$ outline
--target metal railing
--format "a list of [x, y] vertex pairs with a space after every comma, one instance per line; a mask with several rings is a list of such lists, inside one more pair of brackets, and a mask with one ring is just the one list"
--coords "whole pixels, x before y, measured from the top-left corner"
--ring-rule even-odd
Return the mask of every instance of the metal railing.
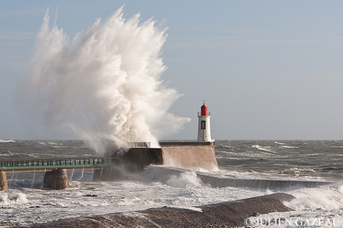
[[[198, 114], [198, 118], [200, 116], [202, 116], [201, 113], [201, 112], [196, 113]], [[211, 112], [207, 112], [207, 116], [211, 116]]]
[[150, 148], [150, 142], [129, 142], [129, 147], [132, 148]]
[[95, 158], [68, 158], [46, 159], [34, 159], [18, 160], [16, 159], [0, 160], [0, 170], [24, 170], [43, 169], [66, 168], [87, 168], [107, 166], [112, 164], [113, 157], [97, 157]]

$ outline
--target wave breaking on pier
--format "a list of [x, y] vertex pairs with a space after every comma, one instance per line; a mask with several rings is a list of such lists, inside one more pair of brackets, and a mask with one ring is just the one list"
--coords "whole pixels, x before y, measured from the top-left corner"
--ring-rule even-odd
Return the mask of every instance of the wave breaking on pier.
[[47, 12], [36, 38], [36, 43], [32, 60], [25, 76], [20, 83], [20, 99], [29, 112], [35, 111], [32, 116], [40, 116], [45, 125], [52, 129], [63, 127], [67, 127], [71, 129], [80, 137], [87, 140], [90, 146], [100, 154], [104, 153], [111, 147], [121, 148], [126, 147], [128, 142], [151, 142], [151, 146], [158, 146], [158, 138], [164, 135], [175, 133], [182, 128], [189, 118], [179, 117], [168, 112], [169, 108], [180, 96], [176, 90], [166, 87], [161, 79], [161, 75], [166, 69], [161, 57], [161, 49], [166, 39], [165, 28], [159, 28], [152, 19], [140, 23], [140, 15], [137, 14], [128, 19], [123, 18], [123, 7], [115, 12], [108, 20], [103, 23], [98, 19], [85, 30], [70, 38], [56, 25], [49, 29], [49, 16]]

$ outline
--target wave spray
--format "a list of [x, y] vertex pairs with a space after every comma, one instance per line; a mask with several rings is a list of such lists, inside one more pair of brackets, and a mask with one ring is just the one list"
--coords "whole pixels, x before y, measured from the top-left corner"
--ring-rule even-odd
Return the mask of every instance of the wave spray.
[[176, 133], [190, 119], [176, 116], [168, 112], [169, 108], [180, 95], [173, 89], [168, 88], [162, 84], [161, 75], [166, 69], [160, 56], [161, 49], [166, 39], [165, 29], [157, 28], [153, 19], [140, 23], [140, 15], [137, 14], [128, 19], [123, 18], [123, 9], [119, 8], [104, 24], [98, 19], [85, 30], [71, 39], [67, 37], [65, 33], [55, 25], [50, 30], [48, 11], [45, 16], [40, 30], [36, 38], [34, 54], [27, 72], [21, 83], [20, 91], [22, 99], [26, 100], [25, 104], [29, 104], [42, 113], [44, 123], [51, 128], [67, 126], [88, 142], [91, 147], [100, 154], [104, 154], [109, 148], [124, 148], [128, 146], [128, 142], [150, 142], [152, 147], [158, 147], [158, 138], [168, 133]]

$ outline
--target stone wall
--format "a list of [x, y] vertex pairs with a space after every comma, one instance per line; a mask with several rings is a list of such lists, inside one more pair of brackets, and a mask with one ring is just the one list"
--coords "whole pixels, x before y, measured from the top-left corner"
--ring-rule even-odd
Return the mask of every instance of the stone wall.
[[123, 158], [124, 162], [129, 163], [131, 169], [141, 170], [143, 169], [150, 164], [161, 165], [163, 164], [163, 150], [160, 149], [162, 148], [131, 148], [128, 152], [123, 155]]
[[134, 171], [139, 171], [143, 169], [147, 166], [151, 164], [158, 165], [168, 165], [176, 167], [185, 168], [199, 168], [209, 170], [213, 170], [218, 169], [218, 164], [215, 155], [215, 147], [214, 143], [206, 142], [161, 142], [160, 144], [161, 148], [132, 148], [127, 151], [124, 155], [112, 155], [117, 158], [115, 166], [122, 164], [127, 164], [128, 168]]
[[126, 180], [130, 179], [132, 173], [142, 172], [145, 167], [151, 164], [159, 165], [163, 165], [162, 152], [161, 148], [132, 148], [122, 155], [113, 154], [112, 157], [114, 157], [114, 161], [113, 165], [105, 167], [100, 170], [95, 170], [93, 177], [93, 181], [115, 181]]
[[161, 142], [160, 144], [162, 149], [163, 163], [164, 165], [168, 165], [176, 167], [185, 168], [190, 168], [212, 170], [218, 170], [218, 164], [215, 155], [215, 147], [214, 143], [210, 143], [204, 142], [206, 143], [194, 142]]
[[197, 168], [209, 170], [214, 170], [218, 169], [218, 164], [215, 155], [215, 148], [214, 143], [184, 142], [161, 142], [160, 144], [161, 148], [132, 148], [126, 153], [123, 156], [119, 163], [129, 163], [131, 169], [141, 170], [147, 166], [151, 164], [158, 165], [168, 165], [176, 167], [185, 168]]
[[105, 167], [101, 170], [96, 170], [93, 177], [93, 181], [102, 181], [121, 180], [130, 179], [131, 174], [143, 171], [143, 169], [149, 165], [167, 165], [182, 168], [202, 169], [209, 170], [214, 170], [218, 169], [217, 159], [216, 161], [214, 143], [184, 142], [162, 142], [160, 144], [161, 148], [132, 148], [122, 155], [113, 154], [114, 160], [114, 165], [107, 167]]

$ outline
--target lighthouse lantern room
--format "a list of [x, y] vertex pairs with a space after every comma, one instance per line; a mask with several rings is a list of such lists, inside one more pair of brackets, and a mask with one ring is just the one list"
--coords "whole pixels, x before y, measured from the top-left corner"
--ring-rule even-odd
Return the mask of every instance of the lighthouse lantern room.
[[207, 111], [207, 107], [204, 102], [202, 106], [201, 107], [201, 112], [198, 112], [198, 117], [199, 121], [198, 128], [198, 136], [197, 141], [200, 142], [211, 142], [215, 141], [211, 139], [210, 121], [211, 113]]

